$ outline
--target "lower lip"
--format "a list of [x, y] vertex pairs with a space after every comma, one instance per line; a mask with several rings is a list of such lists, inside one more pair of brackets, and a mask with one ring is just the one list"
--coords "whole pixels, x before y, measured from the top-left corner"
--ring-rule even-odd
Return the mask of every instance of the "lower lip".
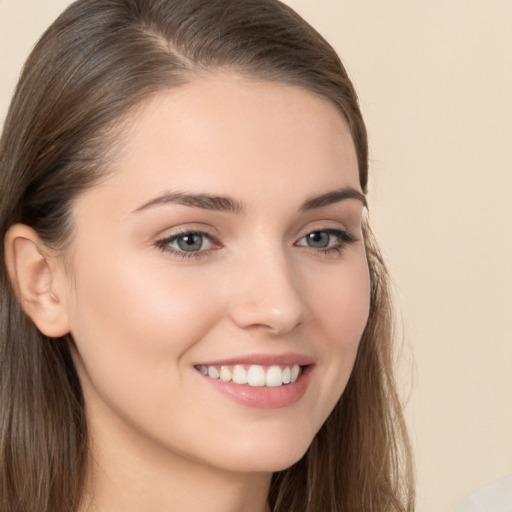
[[276, 387], [256, 386], [242, 385], [231, 382], [225, 382], [219, 379], [214, 379], [197, 372], [204, 380], [216, 390], [234, 401], [246, 406], [264, 409], [274, 409], [288, 406], [299, 400], [305, 393], [311, 378], [311, 374], [313, 369], [313, 365], [308, 365], [303, 368], [300, 374], [295, 382]]

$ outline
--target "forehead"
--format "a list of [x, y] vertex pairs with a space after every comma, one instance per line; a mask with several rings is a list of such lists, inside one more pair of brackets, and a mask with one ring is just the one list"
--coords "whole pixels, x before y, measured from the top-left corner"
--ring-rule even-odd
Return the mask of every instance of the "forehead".
[[236, 196], [249, 204], [260, 196], [286, 194], [311, 195], [346, 186], [360, 190], [355, 149], [346, 121], [336, 107], [327, 100], [303, 88], [280, 83], [250, 80], [234, 75], [219, 75], [196, 80], [180, 87], [159, 93], [133, 111], [125, 120], [119, 141], [122, 148], [111, 164], [111, 176], [102, 186], [111, 187], [124, 197], [127, 209], [133, 207], [133, 202], [147, 200], [154, 194], [176, 189]]

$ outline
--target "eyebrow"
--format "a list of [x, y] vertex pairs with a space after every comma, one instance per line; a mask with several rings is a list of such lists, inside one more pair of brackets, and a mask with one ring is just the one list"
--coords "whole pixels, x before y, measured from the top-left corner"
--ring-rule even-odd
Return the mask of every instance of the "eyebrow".
[[365, 195], [354, 188], [348, 187], [328, 192], [319, 196], [317, 196], [307, 200], [301, 207], [301, 211], [307, 211], [323, 207], [349, 199], [355, 199], [361, 201], [364, 207], [367, 207], [367, 203]]
[[237, 214], [243, 214], [245, 211], [245, 205], [241, 202], [225, 196], [219, 196], [202, 193], [198, 194], [179, 192], [172, 192], [164, 194], [145, 203], [136, 209], [133, 213], [141, 211], [151, 207], [168, 204], [178, 204], [201, 209], [227, 212]]
[[[232, 213], [240, 215], [245, 213], [246, 207], [242, 202], [226, 196], [220, 196], [203, 193], [198, 194], [182, 192], [169, 192], [148, 201], [137, 208], [131, 213], [135, 213], [152, 207], [169, 204], [177, 204], [195, 208]], [[361, 201], [364, 207], [368, 206], [364, 194], [353, 188], [349, 187], [345, 187], [309, 199], [304, 202], [300, 208], [303, 212], [327, 206], [349, 199], [355, 199]]]

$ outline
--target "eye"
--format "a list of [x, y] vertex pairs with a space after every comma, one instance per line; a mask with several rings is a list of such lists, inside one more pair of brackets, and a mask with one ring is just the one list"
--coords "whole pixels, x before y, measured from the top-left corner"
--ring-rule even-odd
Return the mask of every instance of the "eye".
[[356, 238], [350, 233], [344, 230], [338, 229], [326, 229], [324, 230], [318, 230], [310, 232], [299, 240], [296, 245], [307, 247], [323, 252], [335, 251], [339, 252], [347, 245], [356, 241]]
[[331, 234], [324, 231], [318, 231], [307, 234], [304, 238], [306, 243], [309, 247], [320, 249], [323, 249], [329, 247], [333, 238]]
[[178, 236], [172, 243], [175, 243], [178, 249], [187, 252], [193, 252], [201, 250], [205, 244], [205, 239], [204, 235], [191, 233]]
[[164, 251], [183, 257], [189, 257], [198, 256], [215, 247], [215, 242], [209, 234], [203, 232], [189, 231], [172, 235], [157, 242], [157, 246]]

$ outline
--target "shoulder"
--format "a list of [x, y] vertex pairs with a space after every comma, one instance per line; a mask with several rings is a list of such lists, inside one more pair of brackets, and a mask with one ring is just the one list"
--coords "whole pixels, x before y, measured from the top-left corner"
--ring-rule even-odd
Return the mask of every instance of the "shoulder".
[[512, 512], [512, 473], [490, 484], [479, 489], [464, 500], [455, 510], [455, 512]]

